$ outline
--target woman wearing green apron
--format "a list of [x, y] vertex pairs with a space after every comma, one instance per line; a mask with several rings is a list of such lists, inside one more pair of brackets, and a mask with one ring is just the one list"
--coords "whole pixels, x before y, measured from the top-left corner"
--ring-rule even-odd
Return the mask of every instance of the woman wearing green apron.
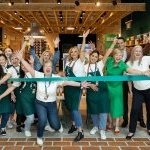
[[[22, 83], [21, 87], [19, 83], [14, 82], [11, 87], [10, 86], [7, 90], [3, 91], [3, 93], [0, 97], [0, 98], [4, 97], [8, 97], [5, 95], [7, 95], [14, 90], [16, 97], [16, 109], [17, 117], [19, 116], [18, 120], [17, 121], [17, 131], [19, 132], [23, 131], [21, 129], [21, 122], [25, 120], [25, 137], [26, 135], [27, 137], [31, 136], [30, 128], [32, 123], [33, 123], [34, 117], [35, 108], [34, 107], [35, 94], [36, 90], [36, 84], [31, 82], [26, 83]], [[28, 73], [26, 73], [25, 77], [30, 77], [32, 76]], [[22, 64], [22, 69], [25, 73], [26, 71], [23, 65]], [[26, 116], [26, 121], [24, 118], [23, 116]]]
[[[8, 121], [9, 117], [12, 112], [11, 102], [10, 95], [7, 96], [3, 98], [0, 98], [0, 113], [1, 119], [0, 130], [0, 134], [2, 135], [6, 135], [6, 125]], [[6, 64], [6, 59], [5, 55], [1, 54], [0, 55], [0, 79], [5, 75], [6, 71], [4, 68], [4, 67], [7, 63]], [[0, 95], [8, 88], [7, 83], [4, 83], [0, 85]]]
[[[94, 134], [100, 129], [101, 140], [102, 139], [106, 139], [105, 131], [106, 127], [107, 119], [107, 114], [109, 111], [109, 104], [108, 91], [106, 83], [102, 81], [98, 81], [100, 82], [91, 82], [91, 88], [88, 88], [87, 91], [86, 99], [87, 103], [87, 110], [88, 114], [91, 114], [92, 119], [94, 127], [93, 128], [90, 132], [90, 134]], [[98, 63], [99, 56], [99, 52], [95, 50], [90, 55], [89, 59], [89, 63], [85, 65], [85, 71], [87, 76], [103, 76], [103, 69], [104, 65], [102, 61], [99, 61]]]
[[[80, 141], [83, 137], [84, 139], [84, 134], [82, 128], [82, 120], [81, 115], [79, 111], [79, 106], [82, 92], [81, 88], [77, 87], [68, 86], [64, 87], [64, 94], [66, 106], [70, 112], [71, 113], [72, 125], [68, 132], [68, 134], [72, 133], [78, 129], [78, 134], [75, 138], [74, 141]], [[68, 59], [66, 63], [65, 72], [67, 77], [78, 77], [85, 76], [84, 69], [84, 62], [85, 58], [84, 54], [84, 50], [86, 38], [89, 33], [89, 29], [87, 32], [83, 33], [83, 40], [81, 50], [79, 50], [77, 46], [73, 47], [69, 50], [69, 54]]]
[[[32, 124], [34, 120], [35, 106], [36, 90], [36, 83], [30, 82], [25, 82], [21, 84], [20, 89], [20, 93], [21, 97], [20, 98], [20, 102], [22, 110], [22, 114], [26, 117], [25, 124], [25, 136], [29, 137], [31, 136], [30, 127], [31, 129], [31, 124]], [[31, 74], [27, 72], [27, 71], [23, 65], [21, 65], [21, 67], [25, 74], [24, 77], [27, 78], [32, 78]]]
[[[16, 130], [17, 132], [21, 132], [22, 131], [21, 128], [21, 122], [23, 117], [22, 110], [20, 102], [20, 92], [19, 88], [20, 84], [19, 82], [13, 82], [11, 88], [11, 93], [14, 89], [14, 91], [16, 98], [15, 107], [17, 116], [16, 120], [17, 126]], [[7, 70], [7, 74], [0, 80], [0, 84], [1, 84], [7, 81], [8, 79], [13, 78], [19, 78], [20, 74], [20, 62], [19, 60], [15, 55], [14, 53], [11, 58], [11, 60], [12, 66]], [[2, 97], [5, 97], [5, 93], [4, 96]], [[8, 95], [10, 93], [9, 91]]]

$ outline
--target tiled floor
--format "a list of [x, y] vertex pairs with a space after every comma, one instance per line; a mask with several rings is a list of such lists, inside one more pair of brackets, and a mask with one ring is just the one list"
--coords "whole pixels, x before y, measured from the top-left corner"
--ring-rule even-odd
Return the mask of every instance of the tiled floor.
[[[67, 119], [63, 124], [65, 126], [64, 131], [63, 133], [50, 133], [49, 131], [45, 131], [44, 136], [44, 145], [43, 147], [39, 147], [36, 143], [36, 130], [34, 126], [32, 128], [32, 137], [30, 138], [25, 138], [24, 133], [16, 133], [15, 129], [7, 129], [7, 136], [4, 137], [0, 136], [0, 149], [3, 150], [150, 150], [150, 136], [146, 133], [146, 129], [142, 128], [138, 126], [137, 129], [135, 136], [131, 141], [126, 141], [125, 137], [128, 132], [128, 128], [121, 128], [121, 134], [117, 136], [112, 133], [114, 132], [106, 132], [107, 140], [101, 140], [98, 132], [96, 135], [91, 136], [89, 133], [91, 126], [88, 126], [88, 129], [85, 124], [86, 108], [85, 102], [84, 100], [81, 104], [81, 109], [84, 120], [84, 130], [85, 138], [79, 142], [73, 142], [73, 138], [78, 134], [74, 133], [70, 135], [67, 134], [69, 124]], [[145, 114], [145, 108], [144, 110], [144, 116]], [[62, 112], [59, 113], [62, 114]]]
[[45, 131], [44, 136], [44, 145], [43, 147], [39, 147], [36, 143], [36, 132], [35, 127], [32, 127], [32, 137], [30, 138], [25, 138], [24, 133], [16, 133], [15, 129], [8, 129], [7, 132], [7, 136], [3, 137], [0, 138], [0, 149], [5, 150], [150, 150], [150, 136], [147, 135], [146, 130], [139, 127], [138, 128], [135, 137], [130, 141], [126, 140], [125, 137], [128, 131], [127, 127], [126, 129], [121, 129], [121, 134], [117, 136], [112, 133], [114, 132], [106, 132], [107, 138], [107, 140], [101, 140], [98, 132], [96, 135], [91, 136], [88, 129], [85, 129], [85, 138], [83, 139], [79, 142], [73, 142], [73, 138], [75, 137], [77, 133], [74, 133], [70, 135], [66, 134], [68, 129], [64, 129], [64, 133], [50, 133], [49, 131]]
[[86, 138], [79, 142], [72, 142], [73, 139], [71, 138], [45, 138], [44, 141], [44, 145], [43, 147], [39, 147], [36, 143], [36, 138], [0, 138], [0, 148], [3, 150], [150, 150], [150, 139], [148, 138], [135, 138], [130, 141], [128, 141], [123, 138], [109, 138], [105, 141], [103, 141], [98, 138]]

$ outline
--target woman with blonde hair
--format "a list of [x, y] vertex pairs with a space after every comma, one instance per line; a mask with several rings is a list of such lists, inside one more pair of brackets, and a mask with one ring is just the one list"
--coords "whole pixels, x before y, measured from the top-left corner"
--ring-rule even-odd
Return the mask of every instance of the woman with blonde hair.
[[[138, 117], [138, 113], [142, 105], [144, 98], [145, 104], [146, 102], [147, 118], [147, 131], [150, 136], [150, 80], [146, 80], [148, 81], [133, 81], [133, 84], [132, 91], [131, 91], [133, 96], [132, 105], [130, 116], [129, 132], [127, 136], [126, 135], [126, 139], [130, 139], [134, 136], [136, 129]], [[130, 59], [129, 60], [127, 63], [128, 65], [129, 66], [135, 69], [137, 69], [144, 72], [144, 71], [149, 70], [150, 62], [150, 56], [143, 56], [143, 50], [141, 46], [135, 46], [132, 50]]]
[[[43, 52], [40, 58], [40, 62], [43, 67], [44, 63], [49, 62], [47, 61], [51, 61], [53, 66], [52, 65], [53, 71], [53, 73], [57, 73], [56, 70], [56, 65], [59, 60], [60, 54], [59, 48], [59, 44], [60, 40], [59, 37], [55, 37], [57, 38], [54, 40], [53, 39], [54, 47], [54, 54], [48, 49]], [[42, 69], [42, 67], [40, 71], [44, 70]]]
[[[72, 125], [68, 132], [69, 135], [78, 129], [78, 134], [74, 140], [75, 141], [80, 141], [84, 136], [82, 128], [82, 120], [81, 115], [79, 111], [79, 106], [82, 92], [81, 88], [77, 87], [70, 86], [66, 86], [65, 88], [64, 86], [64, 94], [66, 106], [70, 112], [71, 113]], [[65, 72], [67, 77], [78, 77], [85, 76], [84, 69], [84, 63], [85, 57], [84, 52], [86, 37], [87, 37], [89, 33], [89, 29], [88, 31], [83, 33], [83, 40], [81, 50], [76, 46], [72, 47], [69, 51], [69, 54], [67, 62], [66, 61]]]
[[51, 50], [47, 50], [43, 51], [43, 53], [41, 54], [40, 61], [41, 65], [43, 66], [43, 64], [49, 61], [52, 61], [53, 57], [53, 54], [49, 51]]
[[[109, 128], [113, 127], [112, 126], [112, 119], [115, 119], [115, 127], [114, 132], [115, 134], [119, 134], [120, 133], [119, 126], [119, 121], [120, 119], [123, 115], [123, 89], [122, 84], [124, 83], [119, 81], [113, 82], [113, 81], [111, 82], [107, 82], [108, 87], [108, 91], [110, 100], [110, 121]], [[119, 49], [114, 49], [115, 44], [116, 46], [117, 39], [115, 39], [110, 49], [111, 50], [112, 48], [113, 56], [114, 57], [108, 57], [107, 61], [106, 59], [106, 65], [105, 63], [106, 69], [106, 75], [110, 76], [123, 75], [124, 72], [127, 72], [132, 74], [143, 75], [149, 75], [150, 73], [148, 69], [146, 70], [139, 70], [136, 68], [134, 69], [125, 64], [122, 59], [123, 55], [122, 51]]]

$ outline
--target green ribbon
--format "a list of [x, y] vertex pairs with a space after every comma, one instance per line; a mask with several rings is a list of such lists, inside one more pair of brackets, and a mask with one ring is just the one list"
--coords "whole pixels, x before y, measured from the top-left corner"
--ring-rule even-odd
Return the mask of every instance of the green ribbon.
[[16, 82], [30, 82], [45, 81], [133, 81], [146, 80], [150, 80], [150, 77], [146, 76], [136, 75], [125, 75], [121, 76], [97, 76], [81, 77], [58, 77], [42, 78], [13, 78], [9, 79], [9, 82], [15, 81]]

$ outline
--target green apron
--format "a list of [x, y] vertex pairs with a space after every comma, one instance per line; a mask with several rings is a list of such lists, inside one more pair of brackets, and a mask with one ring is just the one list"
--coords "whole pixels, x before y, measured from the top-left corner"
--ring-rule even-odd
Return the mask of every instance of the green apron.
[[[0, 114], [4, 113], [8, 113], [11, 114], [13, 110], [12, 107], [11, 103], [11, 99], [10, 94], [6, 96], [0, 100]], [[8, 88], [7, 84], [4, 84], [0, 85], [0, 95], [4, 93]]]
[[20, 89], [21, 96], [20, 99], [20, 103], [22, 108], [22, 112], [26, 117], [26, 115], [30, 115], [35, 113], [35, 106], [36, 90], [36, 83], [28, 82], [24, 83], [25, 85], [25, 87], [21, 88]]
[[[86, 98], [87, 104], [87, 112], [90, 114], [108, 113], [109, 111], [109, 102], [108, 91], [107, 84], [105, 82], [101, 81], [99, 81], [98, 83], [97, 81], [98, 87], [98, 91], [95, 91], [90, 88], [87, 89], [87, 94]], [[97, 70], [97, 72], [95, 67], [95, 72], [90, 72], [86, 75], [89, 76], [101, 76], [99, 70]], [[92, 82], [90, 83], [94, 83], [96, 82]]]
[[[70, 111], [74, 110], [78, 110], [79, 108], [79, 107], [81, 96], [82, 91], [80, 87], [66, 86], [64, 88], [64, 92], [65, 102], [67, 109], [71, 110]], [[72, 70], [72, 67], [66, 66], [65, 70], [67, 78], [68, 77], [75, 77], [75, 75]]]
[[20, 99], [21, 99], [20, 87], [17, 87], [14, 91], [15, 97], [16, 95], [16, 100], [15, 104], [16, 112], [17, 114], [21, 114], [22, 115], [23, 114], [23, 110]]

